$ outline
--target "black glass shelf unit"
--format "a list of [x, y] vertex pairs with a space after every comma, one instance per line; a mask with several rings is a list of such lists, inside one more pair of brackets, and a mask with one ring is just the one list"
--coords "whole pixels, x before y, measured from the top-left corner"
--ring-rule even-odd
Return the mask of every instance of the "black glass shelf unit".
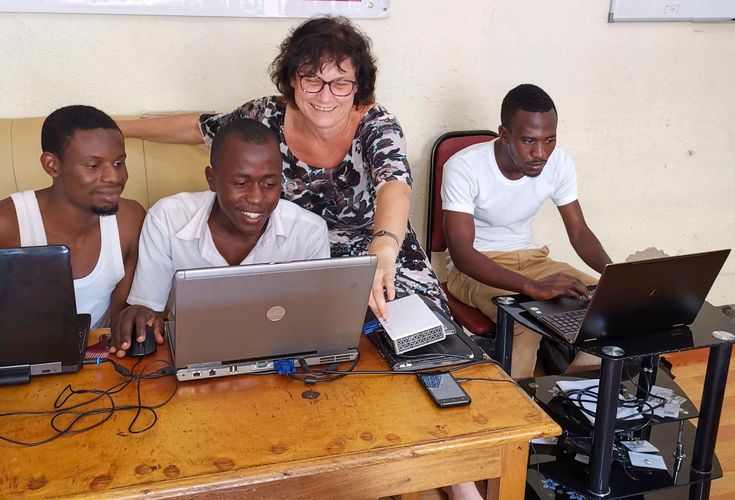
[[[578, 374], [541, 377], [534, 379], [521, 380], [519, 384], [545, 412], [549, 414], [570, 436], [591, 436], [592, 430], [592, 425], [577, 407], [564, 397], [557, 386], [557, 381], [573, 381], [587, 379], [596, 379], [600, 376], [598, 371]], [[668, 418], [653, 416], [649, 419], [651, 425], [690, 419], [699, 417], [699, 412], [688, 396], [674, 381], [671, 377], [662, 370], [658, 370], [656, 379], [653, 385], [673, 390], [673, 395], [682, 397], [686, 400], [680, 407], [679, 417], [673, 418]], [[625, 375], [630, 375], [628, 367], [623, 370], [624, 379], [621, 385], [626, 394], [635, 395], [638, 389], [637, 385], [644, 383], [637, 374], [632, 379]], [[633, 430], [648, 422], [648, 418], [622, 421], [618, 420], [617, 427], [622, 430]], [[629, 369], [637, 372], [637, 366]]]
[[[634, 323], [627, 334], [613, 338], [601, 338], [576, 345], [580, 350], [601, 358], [600, 382], [594, 430], [580, 411], [576, 416], [568, 403], [554, 399], [553, 380], [537, 380], [526, 386], [539, 402], [565, 429], [564, 437], [575, 438], [561, 442], [572, 446], [557, 446], [545, 461], [539, 460], [538, 469], [529, 469], [529, 486], [544, 484], [561, 488], [562, 494], [543, 488], [537, 489], [542, 498], [578, 499], [583, 498], [655, 498], [656, 492], [671, 490], [673, 495], [690, 485], [689, 499], [708, 499], [711, 480], [720, 477], [722, 473], [714, 451], [735, 333], [735, 324], [706, 301], [693, 323], [686, 327], [677, 327], [667, 331], [637, 331]], [[626, 364], [638, 364], [654, 385], [665, 386], [674, 382], [658, 372], [658, 358], [662, 354], [699, 348], [710, 348], [699, 412], [689, 404], [684, 404], [684, 410], [674, 419], [651, 419], [651, 425], [644, 426], [633, 422], [620, 423], [616, 416], [621, 382], [625, 378]], [[623, 462], [625, 454], [615, 447], [621, 432], [628, 432], [632, 437], [651, 440], [669, 461], [674, 460], [671, 446], [675, 446], [680, 424], [686, 432], [686, 449], [677, 469], [669, 462], [667, 471], [654, 472], [646, 471], [644, 479], [633, 479]], [[528, 301], [527, 297], [516, 295], [491, 299], [498, 306], [496, 355], [506, 370], [510, 370], [513, 325], [516, 321], [554, 341], [564, 343], [557, 336], [540, 325], [518, 304]], [[589, 442], [589, 466], [575, 459], [586, 438]], [[647, 393], [647, 384], [636, 390], [636, 396], [642, 397]], [[687, 420], [697, 417], [697, 431]], [[676, 428], [676, 433], [670, 432], [665, 429]]]
[[[672, 421], [654, 426], [650, 429], [649, 441], [658, 448], [666, 464], [666, 470], [660, 470], [635, 467], [617, 460], [613, 460], [609, 478], [610, 493], [603, 498], [607, 499], [630, 498], [651, 500], [658, 499], [674, 500], [680, 498], [689, 498], [691, 484], [722, 478], [722, 469], [716, 457], [713, 459], [711, 475], [701, 475], [691, 471], [691, 459], [693, 451], [696, 429], [690, 421], [681, 421], [682, 429], [683, 457], [678, 460], [674, 458], [680, 422]], [[559, 445], [535, 445], [531, 447], [529, 465], [527, 476], [527, 499], [552, 500], [562, 499], [567, 500], [600, 499], [588, 491], [588, 465], [578, 459], [579, 450], [574, 447]], [[620, 457], [621, 453], [615, 452], [614, 457]]]

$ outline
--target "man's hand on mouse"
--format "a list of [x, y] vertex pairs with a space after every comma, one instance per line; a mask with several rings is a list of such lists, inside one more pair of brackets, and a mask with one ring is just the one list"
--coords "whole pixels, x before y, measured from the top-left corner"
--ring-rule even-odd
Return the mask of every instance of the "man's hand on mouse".
[[111, 323], [111, 334], [109, 344], [109, 352], [115, 354], [119, 357], [123, 357], [131, 344], [131, 334], [135, 325], [136, 336], [136, 342], [144, 342], [146, 334], [146, 324], [152, 327], [157, 345], [163, 343], [163, 320], [160, 314], [147, 307], [139, 305], [132, 305], [127, 307], [117, 315]]
[[588, 288], [578, 279], [563, 273], [558, 273], [537, 281], [530, 286], [527, 295], [536, 300], [545, 300], [560, 296], [568, 296], [580, 299], [589, 299], [591, 294]]

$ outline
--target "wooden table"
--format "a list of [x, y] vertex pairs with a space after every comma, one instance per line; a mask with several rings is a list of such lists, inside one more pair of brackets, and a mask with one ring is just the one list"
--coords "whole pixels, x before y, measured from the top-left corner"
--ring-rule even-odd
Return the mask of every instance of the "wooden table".
[[[127, 429], [134, 412], [119, 412], [101, 426], [81, 434], [62, 437], [50, 443], [30, 449], [0, 441], [0, 499], [15, 495], [51, 497], [112, 498], [134, 497], [163, 498], [182, 496], [193, 498], [369, 498], [411, 492], [485, 478], [501, 478], [490, 482], [490, 492], [504, 500], [523, 498], [529, 439], [557, 435], [562, 430], [513, 383], [475, 381], [462, 384], [473, 400], [469, 407], [437, 409], [413, 376], [390, 375], [354, 375], [312, 387], [320, 394], [315, 400], [302, 397], [308, 386], [281, 375], [229, 377], [183, 383], [170, 403], [158, 410], [159, 422], [144, 434], [130, 434]], [[35, 378], [28, 386], [0, 387], [0, 412], [51, 409], [58, 393], [69, 383], [76, 389], [109, 387], [123, 379], [109, 363], [86, 366], [77, 374]], [[28, 441], [50, 436], [48, 418], [7, 417], [0, 419], [0, 435]], [[142, 383], [143, 404], [159, 403], [173, 387], [172, 376]], [[362, 356], [358, 370], [385, 370], [386, 364], [365, 337], [360, 344]], [[479, 365], [460, 371], [462, 377], [509, 378], [494, 365]], [[132, 385], [115, 397], [116, 404], [134, 404], [136, 391]], [[167, 345], [159, 346], [156, 356], [171, 360]], [[131, 367], [132, 358], [121, 362]]]

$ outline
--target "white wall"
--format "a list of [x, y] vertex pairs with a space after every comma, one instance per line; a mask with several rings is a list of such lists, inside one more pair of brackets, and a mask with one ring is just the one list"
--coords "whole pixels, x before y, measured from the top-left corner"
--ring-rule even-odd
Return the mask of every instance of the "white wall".
[[[508, 88], [527, 81], [541, 85], [555, 99], [560, 115], [559, 142], [572, 153], [578, 168], [581, 201], [587, 220], [615, 261], [652, 245], [672, 254], [735, 246], [735, 92], [735, 24], [646, 23], [607, 24], [608, 0], [466, 0], [459, 2], [432, 0], [393, 0], [389, 19], [356, 21], [372, 37], [379, 60], [378, 100], [398, 116], [406, 134], [415, 183], [411, 220], [422, 236], [425, 222], [428, 157], [434, 138], [449, 130], [498, 127], [500, 101]], [[0, 14], [0, 117], [41, 116], [62, 105], [80, 102], [97, 106], [114, 115], [149, 110], [228, 110], [251, 98], [273, 93], [266, 70], [287, 30], [300, 20], [23, 14]], [[554, 207], [546, 205], [534, 224], [538, 241], [552, 246], [552, 256], [583, 266], [571, 250]], [[735, 303], [735, 257], [730, 257], [710, 296], [714, 304]]]

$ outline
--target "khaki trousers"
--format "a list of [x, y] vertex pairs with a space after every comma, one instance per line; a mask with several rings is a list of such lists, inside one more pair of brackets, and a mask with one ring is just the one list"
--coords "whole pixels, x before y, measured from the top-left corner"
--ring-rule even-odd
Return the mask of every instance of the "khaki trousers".
[[[595, 285], [597, 280], [565, 263], [548, 258], [549, 250], [547, 246], [538, 249], [507, 252], [481, 252], [500, 266], [536, 280], [558, 273], [565, 273], [578, 279], [586, 286]], [[515, 292], [485, 285], [452, 268], [448, 276], [447, 286], [451, 294], [464, 303], [479, 309], [493, 321], [497, 322], [497, 308], [492, 304], [491, 297], [514, 294]], [[541, 336], [516, 322], [514, 326], [514, 336], [512, 348], [511, 371], [512, 378], [517, 379], [532, 377], [536, 362]], [[599, 358], [579, 352], [567, 371], [579, 371], [599, 367]]]

